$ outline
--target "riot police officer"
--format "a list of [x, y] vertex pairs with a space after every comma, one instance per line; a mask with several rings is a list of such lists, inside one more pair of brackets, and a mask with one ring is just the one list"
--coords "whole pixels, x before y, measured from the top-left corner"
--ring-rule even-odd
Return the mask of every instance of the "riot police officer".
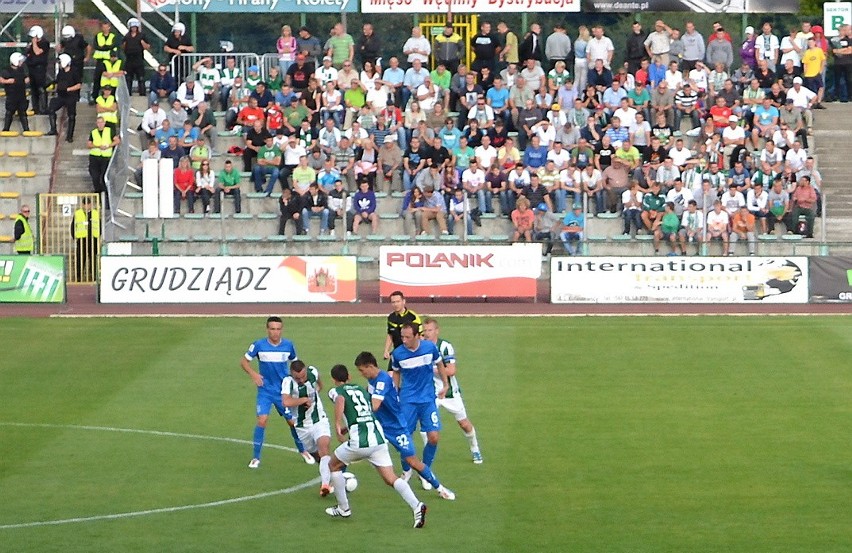
[[17, 112], [23, 131], [29, 131], [27, 115], [27, 106], [26, 87], [29, 80], [24, 65], [26, 58], [23, 54], [16, 52], [10, 55], [10, 66], [0, 74], [0, 84], [3, 84], [6, 92], [5, 117], [3, 131], [9, 131], [15, 113]]
[[29, 74], [29, 82], [32, 104], [32, 108], [37, 115], [46, 111], [47, 99], [46, 94], [48, 57], [50, 49], [50, 43], [44, 36], [44, 31], [41, 26], [35, 25], [29, 31], [30, 42], [25, 50], [26, 62]]
[[81, 34], [77, 33], [74, 27], [70, 25], [67, 25], [62, 28], [60, 45], [61, 53], [67, 54], [71, 59], [71, 70], [75, 75], [78, 81], [82, 83], [84, 65], [86, 58], [88, 43]]
[[138, 92], [140, 96], [146, 96], [145, 85], [145, 67], [144, 52], [150, 48], [150, 44], [146, 36], [142, 32], [140, 20], [131, 17], [127, 22], [128, 32], [124, 37], [122, 41], [122, 46], [125, 56], [125, 61], [124, 66], [128, 92], [132, 93], [132, 85], [135, 77], [138, 84]]
[[56, 95], [49, 103], [48, 112], [50, 124], [50, 131], [46, 134], [52, 136], [57, 135], [57, 112], [64, 107], [69, 120], [66, 134], [66, 142], [72, 142], [76, 123], [76, 108], [80, 98], [81, 82], [73, 69], [73, 61], [69, 54], [64, 53], [59, 56], [60, 68], [56, 78]]

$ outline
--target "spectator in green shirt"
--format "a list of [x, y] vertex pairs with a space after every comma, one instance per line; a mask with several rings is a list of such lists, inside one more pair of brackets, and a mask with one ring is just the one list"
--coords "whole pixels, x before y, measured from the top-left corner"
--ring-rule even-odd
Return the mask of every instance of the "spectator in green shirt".
[[344, 124], [344, 128], [349, 128], [353, 120], [356, 119], [361, 109], [366, 103], [366, 86], [358, 79], [351, 80], [351, 87], [345, 91], [343, 97], [347, 110]]
[[[263, 192], [269, 197], [279, 176], [279, 166], [281, 165], [282, 151], [274, 144], [272, 135], [266, 135], [264, 145], [259, 148], [257, 156], [257, 161], [253, 171], [253, 176], [256, 192]], [[268, 174], [269, 178], [268, 185], [265, 181]]]
[[300, 197], [307, 193], [310, 185], [311, 184], [316, 181], [316, 173], [314, 169], [308, 165], [308, 160], [306, 154], [300, 157], [299, 165], [293, 169], [292, 176], [292, 180], [294, 193]]
[[222, 194], [231, 195], [234, 200], [234, 207], [235, 213], [241, 213], [241, 196], [239, 187], [241, 175], [234, 167], [231, 160], [226, 160], [223, 169], [219, 174], [217, 180], [216, 194], [214, 196], [214, 213], [221, 213], [221, 200]]
[[[659, 253], [660, 242], [664, 240], [670, 245], [671, 251], [671, 255], [676, 255], [678, 244], [678, 236], [680, 225], [680, 219], [675, 212], [675, 206], [673, 202], [666, 202], [664, 208], [664, 212], [658, 226], [654, 231], [654, 244], [655, 252]], [[685, 247], [681, 244], [681, 251], [682, 255], [686, 255]]]
[[337, 22], [332, 29], [330, 37], [324, 47], [326, 54], [332, 58], [333, 65], [338, 69], [341, 69], [345, 61], [353, 62], [354, 56], [354, 41], [350, 34], [345, 32], [342, 24]]

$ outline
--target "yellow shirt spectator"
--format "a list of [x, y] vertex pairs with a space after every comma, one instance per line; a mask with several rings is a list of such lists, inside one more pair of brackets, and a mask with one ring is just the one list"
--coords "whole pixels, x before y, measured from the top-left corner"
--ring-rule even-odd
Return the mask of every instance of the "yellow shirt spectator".
[[803, 77], [808, 78], [812, 78], [821, 74], [822, 67], [826, 60], [825, 52], [819, 47], [812, 47], [805, 51], [802, 57], [803, 69]]

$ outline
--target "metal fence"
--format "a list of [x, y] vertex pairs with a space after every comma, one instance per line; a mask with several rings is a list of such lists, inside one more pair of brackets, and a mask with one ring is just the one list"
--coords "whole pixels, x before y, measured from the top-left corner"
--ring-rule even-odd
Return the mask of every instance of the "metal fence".
[[130, 111], [131, 105], [130, 94], [124, 79], [119, 79], [119, 85], [116, 91], [116, 96], [119, 112], [118, 136], [122, 142], [115, 148], [105, 177], [106, 185], [106, 196], [105, 205], [108, 211], [103, 214], [104, 224], [103, 239], [108, 242], [116, 240], [120, 229], [125, 231], [132, 223], [132, 215], [121, 209], [122, 204], [129, 185], [128, 181], [134, 172], [131, 161], [132, 137], [137, 133], [130, 126]]
[[255, 66], [261, 67], [261, 56], [255, 53], [228, 53], [216, 52], [214, 53], [193, 53], [183, 54], [172, 59], [169, 65], [171, 72], [179, 83], [183, 82], [188, 76], [194, 73], [193, 67], [196, 63], [205, 58], [212, 58], [215, 69], [223, 69], [226, 65], [226, 60], [231, 57], [235, 58], [236, 66], [244, 78], [248, 74], [248, 67]]
[[[68, 261], [67, 283], [92, 283], [98, 280], [99, 272], [100, 240], [95, 234], [94, 229], [90, 228], [88, 237], [78, 239], [75, 235], [75, 213], [81, 209], [85, 211], [87, 201], [93, 212], [102, 215], [100, 195], [92, 193], [70, 194], [44, 194], [38, 194], [39, 252], [43, 255], [62, 255], [67, 257]], [[92, 225], [100, 224], [99, 220], [92, 216]]]

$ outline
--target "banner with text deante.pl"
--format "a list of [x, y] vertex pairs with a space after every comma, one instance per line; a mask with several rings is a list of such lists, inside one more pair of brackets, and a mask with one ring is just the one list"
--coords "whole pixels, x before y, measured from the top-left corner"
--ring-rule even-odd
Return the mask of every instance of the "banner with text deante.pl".
[[63, 303], [66, 297], [65, 268], [65, 258], [61, 256], [18, 256], [0, 256], [0, 303]]
[[714, 13], [798, 13], [800, 5], [799, 0], [619, 0], [582, 0], [582, 10], [586, 12], [640, 12], [644, 11], [653, 12], [679, 12]]

